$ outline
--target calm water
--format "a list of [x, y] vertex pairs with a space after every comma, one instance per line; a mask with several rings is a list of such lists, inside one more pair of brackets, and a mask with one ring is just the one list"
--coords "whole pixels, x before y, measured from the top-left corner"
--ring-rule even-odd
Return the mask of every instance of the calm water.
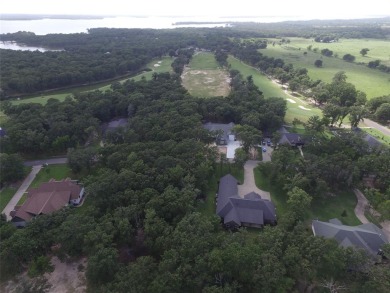
[[11, 33], [22, 31], [28, 31], [33, 32], [38, 35], [42, 35], [56, 33], [85, 33], [90, 28], [104, 27], [113, 28], [152, 28], [157, 29], [183, 27], [189, 26], [194, 27], [218, 27], [225, 26], [225, 23], [219, 24], [178, 25], [174, 25], [175, 22], [192, 21], [202, 22], [207, 21], [212, 22], [229, 21], [226, 19], [223, 20], [219, 19], [189, 18], [171, 17], [110, 17], [112, 18], [92, 19], [49, 19], [49, 18], [33, 20], [0, 20], [0, 34]]
[[[274, 17], [252, 17], [248, 18], [230, 17], [110, 17], [99, 19], [54, 19], [48, 18], [32, 20], [6, 20], [0, 19], [0, 34], [11, 33], [22, 31], [28, 31], [33, 32], [38, 35], [42, 35], [54, 33], [85, 33], [90, 28], [104, 27], [113, 28], [142, 28], [165, 29], [169, 29], [181, 27], [220, 27], [227, 26], [229, 22], [278, 22], [288, 20], [303, 20], [306, 18], [301, 16], [291, 17]], [[203, 22], [203, 24], [173, 25], [178, 22]], [[211, 22], [219, 22], [218, 24]]]
[[0, 42], [0, 49], [23, 50], [21, 51], [35, 51], [37, 50], [41, 52], [52, 51], [61, 51], [59, 50], [54, 50], [46, 48], [40, 47], [27, 46], [13, 42], [9, 42], [7, 41], [5, 42]]

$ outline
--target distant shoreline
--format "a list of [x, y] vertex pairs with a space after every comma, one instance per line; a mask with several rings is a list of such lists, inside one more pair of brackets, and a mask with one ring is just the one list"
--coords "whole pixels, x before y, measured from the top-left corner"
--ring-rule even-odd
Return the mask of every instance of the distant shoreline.
[[101, 19], [109, 17], [115, 17], [117, 16], [112, 16], [90, 15], [62, 15], [42, 14], [1, 14], [0, 17], [1, 20], [14, 21], [12, 20], [19, 21], [33, 20], [50, 19], [65, 19], [69, 20], [92, 19]]

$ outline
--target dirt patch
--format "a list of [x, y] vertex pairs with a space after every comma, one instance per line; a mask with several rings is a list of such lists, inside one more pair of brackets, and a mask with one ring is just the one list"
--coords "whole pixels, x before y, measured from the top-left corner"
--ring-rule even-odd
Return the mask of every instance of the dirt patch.
[[51, 262], [54, 268], [53, 272], [44, 274], [43, 276], [32, 278], [28, 277], [26, 272], [20, 274], [13, 279], [0, 285], [0, 292], [8, 293], [29, 292], [39, 292], [62, 293], [82, 293], [86, 292], [86, 287], [85, 270], [87, 263], [86, 257], [76, 261], [61, 262], [57, 257], [52, 257]]
[[86, 284], [85, 271], [87, 264], [86, 258], [83, 258], [77, 261], [67, 262], [61, 262], [57, 257], [53, 257], [51, 261], [55, 269], [52, 273], [47, 273], [44, 275], [51, 287], [49, 292], [54, 293], [66, 293], [70, 292], [79, 293], [86, 292]]
[[200, 70], [193, 70], [186, 66], [181, 77], [183, 86], [194, 96], [202, 97], [225, 96], [229, 95], [230, 89], [230, 80], [228, 72], [220, 69]]

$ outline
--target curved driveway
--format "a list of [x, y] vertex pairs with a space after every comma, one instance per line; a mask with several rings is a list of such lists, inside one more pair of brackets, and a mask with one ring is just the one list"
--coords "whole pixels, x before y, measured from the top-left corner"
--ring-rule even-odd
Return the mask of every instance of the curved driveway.
[[255, 183], [254, 174], [254, 168], [258, 166], [257, 165], [261, 161], [249, 160], [245, 163], [244, 168], [244, 182], [242, 185], [238, 185], [238, 190], [239, 196], [243, 198], [244, 196], [245, 195], [251, 192], [255, 192], [259, 194], [260, 195], [262, 199], [266, 199], [271, 200], [270, 193], [266, 191], [264, 191], [258, 188]]

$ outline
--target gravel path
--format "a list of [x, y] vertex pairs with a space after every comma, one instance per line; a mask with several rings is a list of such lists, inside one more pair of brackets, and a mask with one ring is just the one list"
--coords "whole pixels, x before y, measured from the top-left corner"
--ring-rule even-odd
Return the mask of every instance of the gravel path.
[[247, 194], [251, 192], [255, 192], [259, 194], [261, 198], [271, 200], [270, 193], [266, 191], [264, 191], [258, 188], [257, 187], [255, 183], [254, 175], [253, 171], [260, 161], [250, 160], [249, 160], [245, 163], [244, 168], [244, 182], [242, 185], [238, 185], [238, 188], [239, 196], [242, 197]]
[[43, 166], [39, 165], [37, 166], [33, 166], [32, 170], [29, 174], [25, 179], [21, 185], [7, 205], [2, 212], [6, 215], [7, 219], [7, 220], [11, 220], [10, 212], [14, 210], [15, 207], [34, 179], [42, 167]]

